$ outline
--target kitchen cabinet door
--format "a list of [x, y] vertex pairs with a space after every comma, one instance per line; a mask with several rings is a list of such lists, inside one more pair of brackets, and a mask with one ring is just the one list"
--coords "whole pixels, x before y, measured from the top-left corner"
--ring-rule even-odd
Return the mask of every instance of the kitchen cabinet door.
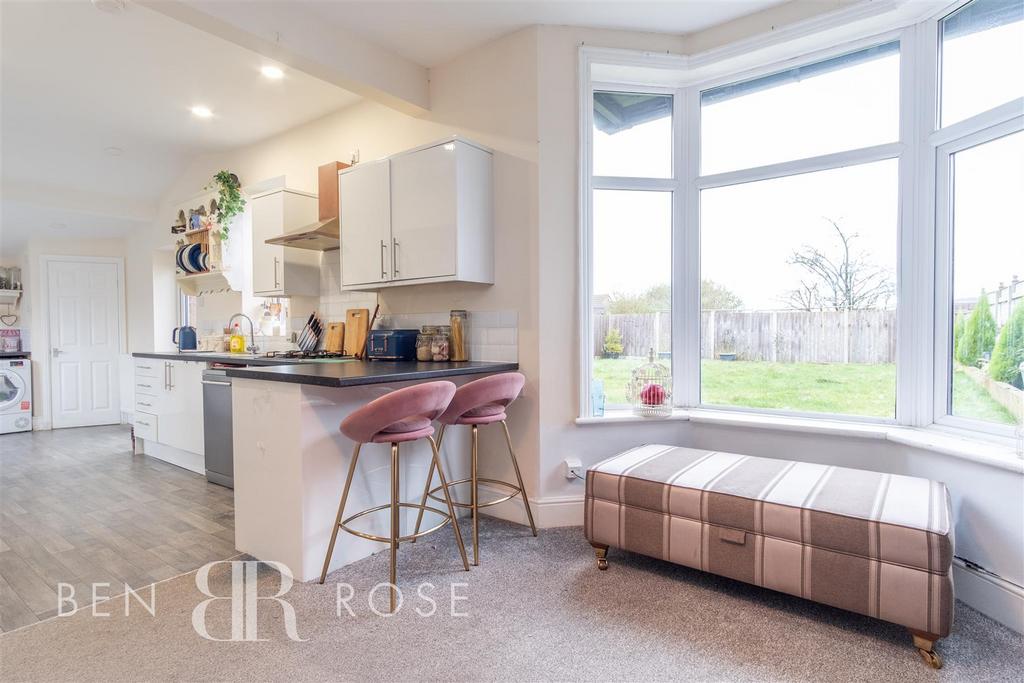
[[185, 451], [202, 455], [204, 451], [204, 434], [202, 384], [202, 372], [205, 364], [200, 362], [184, 361], [165, 361], [167, 365], [165, 379], [159, 402], [158, 429], [158, 442]]
[[319, 252], [266, 244], [266, 239], [278, 237], [286, 232], [315, 222], [317, 217], [317, 202], [314, 196], [288, 189], [282, 189], [253, 197], [252, 202], [252, 216], [253, 252], [252, 265], [253, 293], [257, 296], [290, 296], [294, 295], [319, 296]]
[[343, 286], [385, 282], [391, 280], [391, 228], [390, 167], [388, 159], [374, 162], [364, 162], [343, 171], [339, 176], [341, 281]]
[[284, 256], [284, 247], [277, 245], [267, 245], [265, 240], [282, 234], [283, 230], [282, 220], [284, 195], [280, 192], [255, 197], [252, 201], [253, 263], [252, 269], [253, 289], [255, 295], [279, 293], [281, 289], [282, 264]]
[[457, 223], [457, 146], [451, 142], [393, 157], [391, 161], [391, 193], [393, 280], [413, 280], [423, 278], [450, 277], [456, 275]]

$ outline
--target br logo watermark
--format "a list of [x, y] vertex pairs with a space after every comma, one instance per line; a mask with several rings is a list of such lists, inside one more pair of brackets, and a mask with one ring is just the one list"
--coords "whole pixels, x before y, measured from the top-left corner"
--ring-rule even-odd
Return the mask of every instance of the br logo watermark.
[[[276, 570], [280, 576], [280, 587], [275, 595], [258, 595], [258, 571], [259, 561], [218, 561], [209, 563], [200, 568], [196, 575], [196, 587], [207, 597], [194, 608], [191, 619], [194, 630], [204, 639], [221, 642], [265, 642], [268, 638], [259, 638], [257, 625], [258, 607], [260, 601], [271, 601], [279, 606], [283, 613], [285, 632], [290, 640], [302, 642], [306, 640], [298, 635], [296, 616], [293, 606], [282, 597], [290, 591], [293, 584], [293, 578], [288, 567], [282, 563], [271, 561], [261, 562]], [[218, 638], [209, 633], [206, 622], [208, 606], [222, 600], [230, 601], [230, 637]], [[230, 595], [217, 595], [212, 592], [209, 583], [209, 574], [214, 565], [231, 565], [231, 584]]]

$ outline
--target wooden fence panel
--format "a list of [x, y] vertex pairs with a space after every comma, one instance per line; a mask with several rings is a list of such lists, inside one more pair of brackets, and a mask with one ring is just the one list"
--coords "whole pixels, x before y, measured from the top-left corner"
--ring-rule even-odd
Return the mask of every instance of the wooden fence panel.
[[[894, 363], [896, 355], [896, 312], [892, 310], [812, 311], [702, 310], [700, 338], [702, 358], [716, 358], [720, 353], [735, 352], [741, 360], [779, 362], [844, 363]], [[622, 334], [625, 356], [644, 356], [650, 347], [663, 354], [671, 351], [671, 319], [668, 313], [654, 314], [609, 314], [594, 316], [594, 353], [600, 355], [608, 328], [618, 328]]]

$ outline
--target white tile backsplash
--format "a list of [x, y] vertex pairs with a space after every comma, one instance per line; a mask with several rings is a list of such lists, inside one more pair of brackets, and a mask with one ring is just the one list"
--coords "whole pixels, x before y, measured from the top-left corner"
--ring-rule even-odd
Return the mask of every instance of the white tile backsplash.
[[[518, 361], [518, 333], [517, 328], [518, 314], [514, 311], [469, 311], [467, 323], [467, 341], [470, 360], [497, 361], [514, 362]], [[449, 311], [440, 312], [408, 314], [391, 314], [380, 317], [378, 327], [390, 329], [418, 329], [425, 325], [448, 325], [450, 318]]]

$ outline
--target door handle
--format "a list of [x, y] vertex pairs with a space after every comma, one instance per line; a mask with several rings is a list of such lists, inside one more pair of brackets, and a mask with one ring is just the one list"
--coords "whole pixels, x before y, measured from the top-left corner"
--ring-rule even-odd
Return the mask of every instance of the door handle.
[[275, 289], [279, 288], [278, 271], [278, 265], [279, 261], [278, 257], [274, 257], [273, 261], [274, 263], [274, 287]]
[[387, 247], [384, 240], [380, 240], [380, 247], [381, 279], [387, 279], [387, 273], [385, 269], [385, 254]]
[[232, 382], [221, 381], [203, 380], [200, 382], [204, 385], [209, 385], [226, 386], [230, 387]]
[[59, 356], [62, 352], [59, 348], [55, 347], [51, 349], [51, 356], [55, 358]]
[[399, 266], [398, 261], [399, 257], [399, 253], [398, 249], [399, 245], [396, 238], [392, 237], [392, 251], [393, 269], [393, 273], [395, 276], [399, 275]]

